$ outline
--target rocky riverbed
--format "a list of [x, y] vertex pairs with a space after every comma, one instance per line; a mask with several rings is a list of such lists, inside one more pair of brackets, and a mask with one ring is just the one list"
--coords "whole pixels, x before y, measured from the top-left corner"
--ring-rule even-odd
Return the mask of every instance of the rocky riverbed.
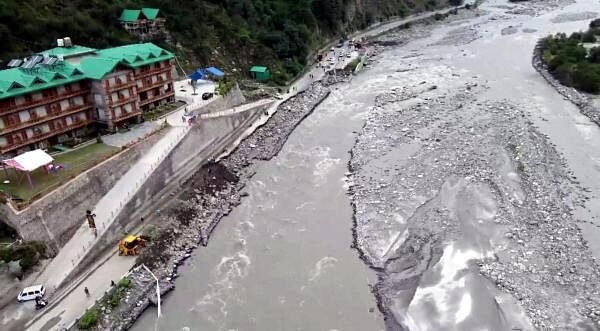
[[[451, 60], [457, 53], [467, 57], [474, 57], [470, 51], [442, 47], [466, 45], [484, 37], [489, 29], [501, 36], [536, 32], [520, 23], [500, 26], [492, 23], [514, 17], [492, 13], [488, 19], [446, 30], [442, 35], [434, 35], [425, 47], [412, 46], [412, 51], [396, 52], [392, 85], [378, 96], [352, 151], [348, 180], [355, 213], [355, 240], [364, 260], [378, 271], [379, 279], [375, 291], [389, 330], [509, 330], [513, 329], [596, 330], [600, 324], [600, 269], [578, 224], [574, 209], [585, 205], [589, 198], [550, 139], [534, 124], [528, 101], [510, 98], [492, 98], [498, 86], [490, 87], [490, 77], [454, 67]], [[566, 2], [553, 2], [546, 9], [537, 2], [509, 8], [504, 14], [537, 16], [550, 9], [565, 6]], [[406, 31], [382, 37], [388, 45], [405, 44], [417, 35], [426, 35], [430, 27], [419, 26], [417, 31]], [[597, 123], [597, 112], [586, 108], [585, 97], [567, 88], [559, 87], [561, 93], [581, 106], [584, 113]], [[590, 11], [558, 16], [557, 22], [575, 21], [593, 15]], [[556, 82], [543, 71], [534, 56], [534, 65], [553, 86]]]

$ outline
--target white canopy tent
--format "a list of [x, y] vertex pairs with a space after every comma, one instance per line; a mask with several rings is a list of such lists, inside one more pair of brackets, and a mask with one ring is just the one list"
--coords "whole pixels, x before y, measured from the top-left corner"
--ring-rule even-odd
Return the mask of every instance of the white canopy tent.
[[31, 187], [33, 187], [33, 185], [30, 174], [33, 171], [41, 167], [51, 164], [54, 160], [51, 156], [41, 149], [36, 150], [27, 152], [20, 155], [14, 158], [5, 160], [2, 161], [2, 165], [6, 175], [8, 178], [8, 173], [7, 168], [12, 168], [19, 171], [27, 172], [27, 176]]

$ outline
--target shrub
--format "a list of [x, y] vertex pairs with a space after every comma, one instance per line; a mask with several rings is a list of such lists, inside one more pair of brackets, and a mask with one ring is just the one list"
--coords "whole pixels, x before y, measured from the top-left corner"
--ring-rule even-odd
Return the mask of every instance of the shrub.
[[130, 288], [131, 286], [131, 281], [128, 277], [124, 277], [117, 283], [117, 287], [122, 288]]
[[581, 40], [584, 42], [588, 43], [592, 43], [596, 41], [596, 38], [594, 32], [590, 30], [588, 30], [588, 31], [584, 33]]
[[90, 329], [98, 324], [98, 314], [97, 309], [93, 308], [89, 310], [81, 317], [81, 318], [78, 323], [78, 325], [79, 329], [86, 330]]
[[117, 307], [119, 305], [122, 295], [121, 289], [120, 288], [116, 288], [113, 292], [110, 299], [109, 298], [108, 304], [113, 308]]
[[599, 63], [600, 65], [600, 47], [594, 47], [591, 49], [590, 50], [588, 58], [590, 62], [595, 63]]
[[600, 92], [600, 48], [596, 47], [592, 48], [588, 53], [581, 43], [591, 39], [596, 40], [593, 31], [587, 31], [583, 33], [579, 32], [571, 34], [567, 39], [566, 34], [558, 34], [544, 38], [541, 44], [543, 52], [543, 61], [547, 64], [549, 69], [556, 78], [562, 83], [590, 93], [596, 93]]
[[225, 78], [223, 78], [218, 81], [218, 85], [215, 90], [215, 92], [219, 95], [224, 96], [228, 94], [236, 85], [236, 83], [234, 80], [230, 80]]
[[6, 262], [15, 261], [19, 261], [19, 264], [24, 271], [25, 271], [35, 265], [39, 262], [40, 257], [45, 256], [46, 248], [45, 244], [39, 241], [33, 241], [29, 242], [26, 242], [16, 245], [9, 247], [5, 247], [0, 249], [0, 259]]

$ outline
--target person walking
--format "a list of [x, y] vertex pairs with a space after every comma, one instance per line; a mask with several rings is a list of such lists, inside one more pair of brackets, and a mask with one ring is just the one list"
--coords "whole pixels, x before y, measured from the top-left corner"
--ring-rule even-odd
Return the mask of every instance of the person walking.
[[86, 217], [88, 224], [88, 225], [92, 231], [95, 237], [97, 237], [97, 230], [96, 226], [95, 221], [96, 214], [93, 214], [90, 210], [86, 210]]
[[87, 287], [85, 287], [84, 290], [84, 292], [86, 296], [87, 297], [89, 298], [90, 297], [90, 293]]

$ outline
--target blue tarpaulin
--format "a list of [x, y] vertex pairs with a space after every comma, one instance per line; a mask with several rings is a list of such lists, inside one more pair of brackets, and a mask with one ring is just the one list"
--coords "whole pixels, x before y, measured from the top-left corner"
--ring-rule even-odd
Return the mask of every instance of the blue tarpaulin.
[[224, 72], [223, 72], [219, 69], [215, 67], [209, 67], [207, 68], [200, 68], [195, 71], [195, 72], [188, 76], [192, 81], [202, 80], [208, 78], [207, 76], [222, 77], [224, 76]]
[[204, 74], [204, 73], [199, 70], [196, 71], [190, 75], [189, 74], [189, 78], [193, 81], [195, 81], [203, 79], [205, 75]]
[[209, 67], [205, 69], [207, 70], [206, 71], [212, 75], [218, 77], [222, 77], [224, 76], [224, 72], [215, 67]]

